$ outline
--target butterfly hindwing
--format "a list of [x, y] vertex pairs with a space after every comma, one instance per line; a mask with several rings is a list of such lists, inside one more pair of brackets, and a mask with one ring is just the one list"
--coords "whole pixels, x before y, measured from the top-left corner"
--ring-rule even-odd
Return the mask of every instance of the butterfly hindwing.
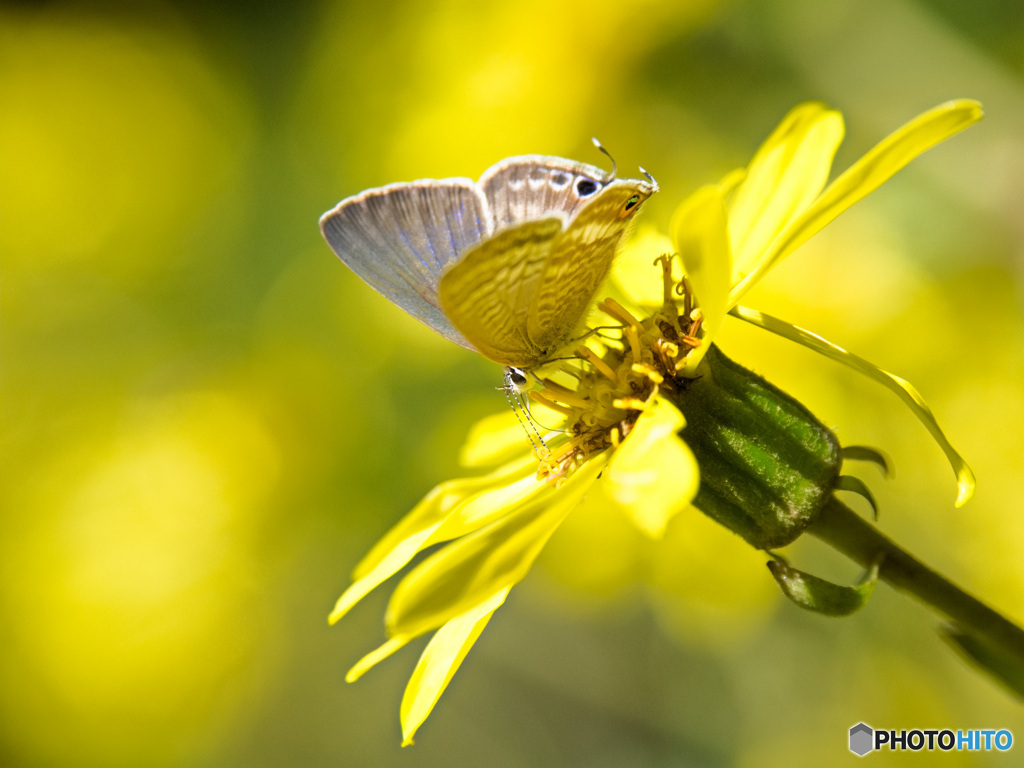
[[627, 203], [638, 193], [633, 183], [621, 181], [612, 183], [578, 212], [551, 250], [531, 302], [527, 331], [532, 343], [549, 354], [554, 353], [573, 336], [596, 292], [610, 271], [616, 252], [632, 218], [633, 207], [626, 208]]
[[554, 246], [565, 227], [565, 216], [548, 216], [506, 228], [470, 250], [442, 276], [439, 286], [441, 308], [455, 327], [473, 347], [490, 359], [507, 366], [530, 368], [540, 363], [544, 352], [531, 339], [528, 330], [530, 308]]

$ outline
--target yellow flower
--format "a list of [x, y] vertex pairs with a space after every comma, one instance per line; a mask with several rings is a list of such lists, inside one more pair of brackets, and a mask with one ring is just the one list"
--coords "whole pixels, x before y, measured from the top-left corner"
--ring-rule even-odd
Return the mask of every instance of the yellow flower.
[[[353, 572], [354, 583], [343, 593], [329, 619], [335, 623], [373, 589], [404, 568], [423, 550], [441, 545], [407, 573], [394, 590], [385, 617], [388, 640], [357, 663], [346, 677], [350, 682], [415, 638], [434, 631], [408, 684], [401, 707], [403, 744], [410, 744], [470, 648], [513, 586], [523, 579], [553, 533], [597, 481], [645, 534], [658, 538], [672, 517], [692, 502], [721, 523], [724, 517], [700, 506], [698, 462], [684, 440], [686, 397], [706, 397], [712, 382], [745, 370], [709, 351], [726, 314], [730, 313], [811, 347], [892, 387], [904, 398], [947, 453], [958, 475], [960, 504], [972, 493], [973, 475], [942, 434], [928, 408], [909, 384], [808, 332], [738, 305], [739, 299], [776, 264], [853, 203], [869, 193], [916, 156], [980, 118], [980, 106], [964, 100], [936, 107], [895, 132], [826, 187], [831, 162], [843, 134], [842, 116], [815, 103], [795, 108], [759, 150], [749, 167], [694, 193], [682, 203], [671, 225], [673, 247], [681, 257], [685, 279], [673, 277], [674, 256], [647, 257], [660, 266], [661, 305], [650, 311], [635, 310], [636, 298], [606, 299], [597, 306], [612, 323], [597, 327], [577, 351], [578, 361], [552, 364], [533, 393], [535, 423], [558, 427], [536, 437], [532, 453], [520, 427], [503, 416], [485, 420], [473, 430], [462, 457], [470, 466], [501, 465], [483, 476], [449, 481], [437, 486], [373, 548]], [[820, 473], [806, 476], [785, 466], [777, 476], [797, 490], [783, 513], [798, 519], [793, 530], [764, 532], [762, 521], [744, 519], [744, 529], [729, 525], [757, 547], [779, 546], [798, 535], [803, 518], [793, 511], [805, 502], [812, 511], [838, 486], [838, 445], [824, 428], [799, 440], [819, 444]], [[743, 458], [759, 466], [773, 458], [756, 444]], [[762, 380], [753, 381], [759, 397], [783, 396]], [[718, 470], [702, 464], [709, 486]], [[791, 412], [799, 419], [805, 413], [797, 403]]]
[[957, 507], [969, 500], [976, 482], [970, 468], [949, 443], [921, 396], [908, 382], [807, 331], [770, 316], [738, 305], [739, 300], [778, 263], [858, 200], [872, 192], [915, 157], [982, 118], [981, 104], [970, 100], [949, 101], [922, 114], [886, 138], [826, 187], [833, 157], [844, 135], [843, 116], [816, 103], [803, 104], [791, 111], [762, 146], [747, 169], [733, 172], [717, 185], [703, 187], [688, 198], [676, 212], [671, 227], [673, 246], [681, 255], [685, 271], [703, 310], [704, 343], [688, 358], [686, 374], [693, 375], [727, 313], [798, 342], [859, 371], [895, 391], [923, 423], [946, 454], [956, 473], [958, 486]]
[[[436, 487], [374, 547], [353, 573], [355, 581], [340, 598], [329, 620], [335, 622], [368, 592], [403, 568], [421, 550], [446, 541], [445, 545], [413, 568], [395, 588], [385, 618], [389, 640], [355, 665], [346, 678], [351, 681], [419, 635], [437, 630], [424, 652], [406, 690], [401, 709], [403, 743], [408, 745], [495, 609], [501, 605], [511, 587], [523, 579], [549, 538], [601, 474], [609, 494], [632, 516], [640, 530], [660, 536], [671, 516], [688, 506], [697, 490], [697, 462], [678, 435], [685, 423], [678, 409], [658, 394], [666, 376], [672, 377], [696, 339], [675, 343], [692, 322], [677, 315], [674, 300], [641, 323], [610, 299], [603, 306], [623, 327], [620, 338], [595, 342], [579, 352], [591, 365], [555, 372], [536, 395], [547, 415], [563, 415], [562, 431], [547, 434], [540, 458], [533, 454], [518, 423], [506, 430], [507, 418], [486, 420], [473, 432], [464, 452], [464, 463], [481, 466], [503, 456], [509, 460], [483, 477], [449, 481]], [[555, 380], [572, 376], [575, 387]]]

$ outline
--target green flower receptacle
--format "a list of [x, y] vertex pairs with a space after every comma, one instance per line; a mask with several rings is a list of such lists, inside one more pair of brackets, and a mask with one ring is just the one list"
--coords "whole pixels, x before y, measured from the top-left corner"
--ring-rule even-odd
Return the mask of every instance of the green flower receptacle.
[[728, 359], [712, 344], [693, 379], [684, 380], [674, 400], [688, 422], [681, 434], [695, 455], [700, 471], [700, 488], [693, 504], [702, 512], [739, 535], [756, 548], [770, 549], [790, 544], [814, 521], [835, 489], [841, 462], [841, 450], [836, 436], [798, 402], [756, 374]]

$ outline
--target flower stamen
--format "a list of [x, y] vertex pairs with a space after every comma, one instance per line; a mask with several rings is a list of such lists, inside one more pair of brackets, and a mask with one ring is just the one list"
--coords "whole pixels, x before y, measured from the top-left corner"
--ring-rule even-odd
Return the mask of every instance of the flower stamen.
[[631, 371], [645, 376], [656, 385], [661, 385], [664, 381], [664, 377], [655, 369], [645, 364], [635, 363], [631, 367]]
[[618, 382], [616, 371], [608, 365], [592, 350], [586, 347], [579, 347], [576, 351], [576, 356], [581, 358], [592, 364], [598, 371], [614, 384]]
[[574, 411], [572, 407], [562, 405], [548, 398], [544, 393], [532, 391], [529, 394], [530, 399], [547, 408], [562, 414], [563, 415], [569, 417], [573, 415]]
[[613, 298], [607, 297], [597, 305], [598, 309], [624, 325], [639, 328], [642, 324], [629, 311]]
[[680, 385], [677, 378], [689, 351], [702, 345], [696, 335], [700, 328], [701, 312], [693, 307], [689, 287], [685, 281], [672, 279], [672, 254], [665, 254], [653, 263], [661, 265], [665, 300], [662, 306], [640, 319], [613, 298], [605, 298], [597, 306], [620, 326], [620, 333], [589, 337], [588, 345], [577, 348], [576, 356], [590, 364], [582, 367], [566, 365], [558, 372], [561, 382], [546, 378], [540, 391], [531, 393], [532, 398], [566, 416], [565, 439], [541, 460], [537, 477], [558, 485], [592, 457], [608, 449], [620, 446], [642, 413], [648, 410], [659, 392], [674, 392]]
[[624, 411], [629, 410], [644, 411], [648, 401], [637, 398], [628, 398], [620, 398], [613, 401], [614, 406], [619, 409]]

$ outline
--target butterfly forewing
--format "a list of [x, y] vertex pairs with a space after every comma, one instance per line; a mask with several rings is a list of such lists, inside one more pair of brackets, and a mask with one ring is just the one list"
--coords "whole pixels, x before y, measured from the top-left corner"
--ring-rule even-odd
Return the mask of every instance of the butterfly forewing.
[[545, 351], [532, 342], [528, 330], [530, 307], [549, 260], [552, 248], [564, 230], [565, 220], [561, 215], [525, 222], [506, 228], [469, 251], [443, 275], [439, 286], [441, 308], [471, 345], [490, 359], [507, 366], [531, 369], [543, 360]]
[[651, 193], [643, 182], [632, 182], [623, 180], [611, 184], [579, 211], [553, 246], [544, 267], [543, 275], [537, 284], [528, 316], [527, 330], [532, 343], [550, 355], [564, 345], [573, 336], [597, 290], [609, 273], [617, 248], [631, 221], [634, 207], [626, 210], [627, 201], [638, 195], [644, 198]]
[[390, 300], [446, 337], [464, 346], [469, 346], [442, 311], [438, 299], [438, 282], [446, 268], [493, 231], [486, 201], [477, 185], [468, 179], [445, 179], [391, 185], [367, 191], [345, 200], [320, 219], [322, 233], [334, 252], [365, 281]]
[[594, 197], [611, 179], [610, 175], [598, 167], [556, 157], [532, 155], [509, 158], [488, 169], [480, 179], [479, 186], [488, 202], [495, 232], [507, 226], [557, 213], [563, 213], [571, 219], [578, 209]]

